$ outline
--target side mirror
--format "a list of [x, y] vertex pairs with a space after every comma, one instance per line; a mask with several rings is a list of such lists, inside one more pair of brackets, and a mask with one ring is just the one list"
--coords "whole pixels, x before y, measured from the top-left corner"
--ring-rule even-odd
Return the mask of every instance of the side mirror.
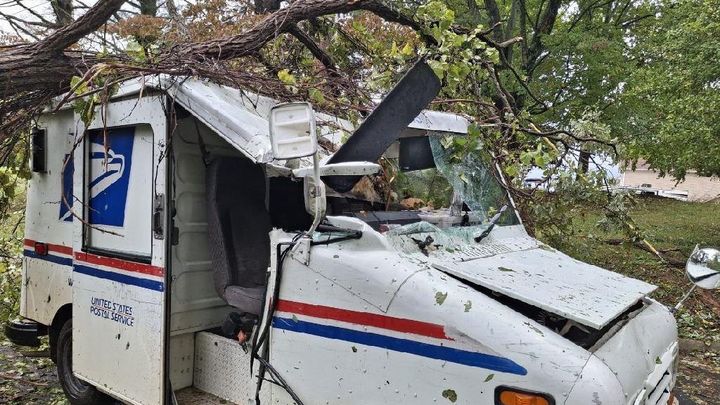
[[720, 250], [713, 248], [700, 248], [697, 245], [689, 258], [686, 267], [686, 273], [691, 281], [697, 286], [704, 289], [716, 289], [720, 288]]
[[316, 123], [313, 109], [310, 103], [286, 103], [277, 105], [271, 109], [269, 117], [271, 145], [274, 159], [280, 160], [284, 160], [309, 156], [315, 154], [317, 150], [316, 127]]

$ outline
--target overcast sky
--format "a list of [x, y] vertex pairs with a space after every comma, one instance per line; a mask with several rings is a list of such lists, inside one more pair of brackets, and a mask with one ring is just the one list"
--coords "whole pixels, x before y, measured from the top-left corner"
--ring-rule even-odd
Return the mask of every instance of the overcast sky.
[[[37, 13], [52, 21], [54, 20], [52, 9], [50, 5], [50, 0], [4, 0], [0, 0], [0, 12], [7, 15], [25, 20], [34, 21], [38, 19], [32, 15], [33, 12]], [[0, 16], [0, 32], [14, 35], [15, 32], [5, 19]], [[180, 9], [187, 3], [192, 3], [194, 0], [176, 0], [176, 4]], [[94, 5], [98, 0], [83, 0], [82, 3], [88, 6]], [[83, 11], [78, 9], [73, 17], [77, 18]], [[160, 0], [158, 4], [162, 9], [164, 6], [164, 1]], [[20, 1], [26, 8], [16, 5]]]
[[[15, 0], [0, 0], [0, 11], [4, 14], [26, 20], [31, 20], [35, 19], [31, 12], [17, 5]], [[35, 12], [44, 16], [50, 16], [51, 12], [50, 1], [46, 0], [24, 0], [23, 3], [30, 9]], [[14, 34], [14, 32], [8, 23], [5, 18], [0, 17], [0, 29], [3, 33]]]

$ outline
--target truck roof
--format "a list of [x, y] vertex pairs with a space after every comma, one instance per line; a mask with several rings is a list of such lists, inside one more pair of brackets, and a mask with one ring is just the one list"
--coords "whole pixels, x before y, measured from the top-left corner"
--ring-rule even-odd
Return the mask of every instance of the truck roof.
[[[277, 100], [248, 91], [217, 84], [206, 80], [185, 77], [181, 78], [162, 75], [156, 75], [122, 82], [117, 92], [113, 95], [114, 99], [150, 94], [152, 90], [159, 90], [169, 95], [172, 99], [250, 159], [258, 163], [268, 163], [272, 161], [268, 116], [271, 107], [279, 103]], [[412, 130], [449, 132], [467, 134], [468, 120], [457, 114], [427, 110], [423, 110], [408, 127]], [[356, 128], [350, 121], [317, 111], [316, 115], [320, 124], [318, 130], [319, 135], [337, 144], [341, 143], [343, 131], [350, 133]], [[71, 108], [68, 104], [62, 108]]]

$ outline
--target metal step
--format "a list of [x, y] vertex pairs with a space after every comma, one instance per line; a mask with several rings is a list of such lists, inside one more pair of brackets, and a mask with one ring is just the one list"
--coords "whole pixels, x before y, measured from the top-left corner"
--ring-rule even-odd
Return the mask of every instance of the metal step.
[[[236, 340], [229, 339], [207, 332], [200, 332], [195, 335], [195, 356], [193, 385], [196, 389], [239, 405], [255, 405], [256, 373], [251, 373], [249, 367], [251, 354], [245, 352]], [[262, 403], [270, 403], [270, 383], [265, 383], [260, 398]]]
[[228, 401], [213, 395], [200, 390], [194, 387], [188, 387], [175, 392], [176, 400], [177, 405], [195, 405], [199, 404], [208, 405], [227, 405]]

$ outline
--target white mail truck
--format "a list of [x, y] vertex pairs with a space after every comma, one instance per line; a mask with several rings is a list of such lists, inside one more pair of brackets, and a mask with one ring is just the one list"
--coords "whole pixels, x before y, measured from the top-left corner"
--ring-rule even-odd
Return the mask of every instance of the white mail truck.
[[[268, 98], [195, 79], [156, 78], [125, 83], [86, 125], [72, 108], [49, 109], [32, 130], [32, 177], [28, 185], [20, 320], [7, 325], [6, 334], [19, 344], [36, 344], [38, 336], [49, 335], [51, 355], [70, 404], [89, 405], [119, 402], [140, 405], [206, 403], [265, 404], [500, 404], [505, 405], [672, 404], [678, 357], [677, 327], [671, 311], [648, 296], [656, 287], [573, 259], [528, 236], [490, 158], [481, 150], [460, 157], [452, 151], [453, 138], [466, 136], [469, 123], [461, 116], [424, 110], [441, 85], [427, 65], [418, 63], [354, 132], [348, 122], [315, 112], [305, 103], [279, 104]], [[688, 273], [703, 288], [720, 286], [717, 249], [698, 249], [689, 260]], [[393, 185], [393, 191], [376, 192], [380, 183]]]

